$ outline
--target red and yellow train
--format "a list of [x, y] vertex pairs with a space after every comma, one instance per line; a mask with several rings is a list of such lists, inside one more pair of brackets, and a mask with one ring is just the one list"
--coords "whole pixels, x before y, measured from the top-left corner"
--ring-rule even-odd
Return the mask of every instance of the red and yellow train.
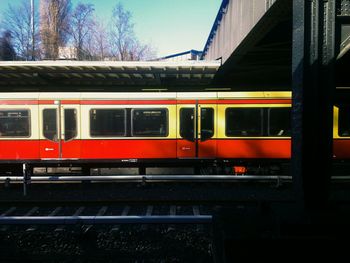
[[[0, 97], [0, 166], [7, 167], [27, 163], [36, 166], [71, 166], [92, 167], [132, 165], [150, 166], [165, 165], [201, 165], [208, 166], [221, 164], [226, 167], [240, 166], [255, 162], [273, 163], [290, 160], [291, 154], [291, 92], [211, 92], [209, 93], [2, 93]], [[334, 106], [334, 157], [340, 159], [348, 159], [350, 155], [350, 107]]]

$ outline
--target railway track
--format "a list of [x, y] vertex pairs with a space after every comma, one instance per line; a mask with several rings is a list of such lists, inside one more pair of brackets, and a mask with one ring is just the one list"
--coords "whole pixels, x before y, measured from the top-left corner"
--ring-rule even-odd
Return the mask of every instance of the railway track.
[[211, 246], [212, 242], [211, 232], [212, 208], [208, 207], [192, 205], [181, 206], [177, 205], [139, 205], [133, 204], [119, 205], [103, 204], [99, 205], [86, 203], [72, 205], [68, 204], [50, 204], [44, 205], [35, 203], [28, 205], [22, 204], [14, 206], [10, 204], [0, 206], [0, 262], [10, 262], [14, 259], [24, 261], [34, 259], [44, 263], [49, 259], [53, 262], [69, 262], [84, 259], [84, 262], [121, 262], [150, 262], [166, 262], [169, 257], [181, 262], [212, 262]]
[[[0, 176], [0, 183], [20, 183], [24, 182], [37, 183], [54, 183], [59, 182], [72, 183], [88, 181], [91, 182], [105, 182], [122, 183], [126, 182], [143, 183], [164, 183], [195, 182], [266, 182], [292, 182], [292, 176], [282, 175], [106, 175], [92, 176], [70, 175], [38, 175], [34, 176]], [[350, 182], [350, 176], [340, 175], [342, 176], [332, 176], [331, 179], [334, 182]]]
[[170, 205], [166, 206], [162, 205], [132, 206], [114, 206], [82, 206], [38, 206], [34, 205], [32, 206], [7, 206], [0, 207], [0, 225], [73, 225], [77, 224], [84, 225], [111, 225], [134, 224], [209, 224], [213, 221], [210, 209], [199, 206], [180, 206]]
[[[262, 182], [266, 181], [270, 182], [277, 181], [284, 181], [289, 182], [292, 180], [292, 176], [278, 175], [243, 175], [239, 176], [225, 175], [112, 175], [90, 176], [68, 175], [40, 175], [36, 176], [32, 176], [28, 177], [24, 176], [0, 176], [0, 183], [23, 182], [23, 181], [52, 183], [57, 182], [80, 182], [84, 181], [95, 182], [134, 182], [138, 183], [147, 182], [160, 182], [162, 183], [167, 182], [171, 183], [172, 182], [236, 182], [249, 181]], [[346, 179], [350, 180], [350, 176]]]

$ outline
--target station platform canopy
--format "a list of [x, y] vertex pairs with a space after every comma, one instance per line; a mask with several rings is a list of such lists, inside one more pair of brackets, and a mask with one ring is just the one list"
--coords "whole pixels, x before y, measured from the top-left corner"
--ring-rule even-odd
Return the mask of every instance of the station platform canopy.
[[0, 62], [0, 92], [33, 91], [73, 91], [163, 91], [191, 91], [213, 89], [212, 85], [212, 81], [216, 73], [221, 65], [219, 61], [194, 61], [172, 62], [160, 62], [156, 61], [148, 62], [98, 62], [64, 61], [42, 61], [38, 62]]

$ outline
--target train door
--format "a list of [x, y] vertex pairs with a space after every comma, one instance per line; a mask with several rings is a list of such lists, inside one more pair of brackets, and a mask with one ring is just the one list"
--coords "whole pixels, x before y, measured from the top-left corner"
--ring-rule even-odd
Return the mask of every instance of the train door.
[[80, 105], [63, 104], [59, 101], [55, 101], [55, 104], [51, 105], [40, 105], [40, 130], [41, 128], [40, 137], [40, 153], [41, 159], [79, 159], [80, 157], [81, 145], [79, 123], [80, 109]]
[[198, 111], [199, 132], [198, 137], [198, 158], [216, 158], [217, 137], [216, 133], [217, 121], [217, 104], [199, 104]]
[[216, 133], [215, 129], [217, 117], [217, 104], [201, 104], [197, 103], [191, 105], [185, 104], [177, 106], [178, 118], [178, 130], [177, 153], [178, 158], [216, 158]]

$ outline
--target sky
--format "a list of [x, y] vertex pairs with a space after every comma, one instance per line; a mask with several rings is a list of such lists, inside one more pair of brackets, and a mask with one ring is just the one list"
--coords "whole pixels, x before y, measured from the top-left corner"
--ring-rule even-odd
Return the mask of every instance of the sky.
[[[96, 15], [107, 23], [111, 16], [113, 8], [118, 1], [122, 3], [126, 9], [132, 13], [132, 20], [134, 24], [135, 33], [140, 41], [145, 44], [150, 44], [156, 49], [158, 57], [161, 57], [194, 49], [197, 50], [203, 50], [205, 44], [218, 11], [221, 4], [222, 0], [72, 0], [73, 6], [79, 2], [95, 4]], [[9, 3], [14, 6], [24, 0], [0, 0], [0, 20], [3, 18], [2, 14], [7, 8]]]

